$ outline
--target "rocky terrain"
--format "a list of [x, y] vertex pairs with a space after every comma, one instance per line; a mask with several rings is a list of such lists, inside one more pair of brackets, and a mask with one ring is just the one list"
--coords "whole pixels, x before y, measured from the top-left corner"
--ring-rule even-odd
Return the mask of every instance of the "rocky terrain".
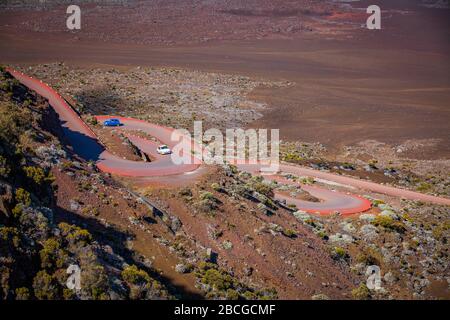
[[170, 68], [134, 68], [123, 70], [115, 68], [81, 69], [73, 69], [63, 64], [44, 64], [30, 67], [25, 70], [47, 82], [63, 93], [67, 98], [77, 102], [77, 108], [81, 111], [95, 115], [112, 114], [130, 117], [134, 117], [178, 128], [190, 128], [193, 120], [207, 120], [204, 125], [220, 129], [242, 127], [260, 117], [265, 105], [247, 98], [247, 94], [257, 87], [277, 87], [288, 86], [289, 82], [275, 82], [253, 79], [248, 77], [228, 75]]
[[319, 143], [293, 142], [283, 142], [281, 149], [281, 160], [308, 166], [317, 169], [327, 170], [341, 174], [351, 176], [430, 194], [446, 196], [450, 193], [449, 189], [450, 183], [448, 173], [450, 169], [450, 163], [448, 159], [426, 159], [436, 146], [433, 141], [425, 140], [410, 140], [398, 145], [392, 145], [374, 140], [367, 140], [352, 146], [345, 146], [337, 150], [329, 150], [323, 145]]
[[353, 218], [343, 219], [337, 217], [333, 219], [322, 219], [300, 212], [293, 213], [297, 218], [325, 239], [331, 248], [333, 256], [351, 269], [354, 274], [365, 277], [368, 266], [375, 265], [380, 267], [382, 279], [382, 288], [378, 290], [367, 290], [365, 282], [351, 292], [354, 299], [360, 299], [449, 299], [448, 241], [449, 231], [449, 212], [448, 207], [431, 206], [427, 204], [404, 201], [393, 206], [372, 198], [376, 213], [366, 213]]
[[[141, 299], [197, 297], [239, 299], [287, 298], [292, 299], [425, 299], [448, 298], [448, 256], [449, 208], [399, 200], [372, 194], [365, 194], [374, 204], [369, 212], [343, 219], [339, 216], [325, 218], [311, 215], [273, 200], [273, 190], [284, 191], [317, 202], [300, 188], [274, 183], [268, 184], [261, 179], [238, 171], [234, 167], [210, 168], [201, 179], [184, 187], [163, 187], [157, 182], [136, 186], [128, 179], [117, 180], [96, 171], [94, 167], [73, 155], [58, 130], [58, 123], [43, 99], [28, 91], [3, 74], [2, 83], [3, 128], [2, 153], [2, 213], [1, 228], [5, 241], [1, 249], [2, 269], [2, 298], [29, 299]], [[68, 290], [64, 285], [67, 276], [64, 271], [70, 263], [79, 263], [84, 270], [102, 270], [104, 276], [91, 280], [89, 271], [83, 278], [89, 285], [80, 292]], [[292, 151], [295, 145], [287, 144], [288, 161], [297, 162], [301, 156], [313, 163], [325, 150], [318, 145], [297, 145], [297, 152]], [[382, 289], [369, 290], [366, 285], [366, 269], [374, 264], [381, 268]], [[325, 187], [345, 190], [345, 186], [329, 185], [324, 181], [289, 176], [306, 184], [319, 184]], [[118, 137], [107, 143], [123, 147], [115, 149], [118, 155], [133, 154]], [[15, 147], [24, 166], [17, 168], [10, 158]], [[24, 259], [35, 261], [26, 272], [16, 265]], [[83, 108], [84, 117], [88, 118], [91, 110]], [[26, 185], [11, 176], [22, 176]], [[348, 172], [349, 165], [341, 164], [343, 172]], [[22, 121], [9, 121], [10, 117], [19, 117]], [[11, 135], [13, 123], [18, 135]]]

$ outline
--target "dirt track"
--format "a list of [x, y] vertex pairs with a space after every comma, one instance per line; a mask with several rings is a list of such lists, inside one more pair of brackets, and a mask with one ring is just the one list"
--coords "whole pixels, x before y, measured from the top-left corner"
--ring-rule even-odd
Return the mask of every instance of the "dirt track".
[[[183, 174], [197, 169], [200, 164], [183, 164], [177, 165], [172, 162], [171, 158], [161, 158], [151, 163], [126, 160], [113, 155], [103, 148], [92, 131], [61, 97], [50, 87], [36, 79], [31, 78], [17, 71], [9, 70], [9, 72], [25, 85], [48, 99], [50, 104], [58, 114], [63, 124], [63, 128], [75, 151], [88, 160], [94, 160], [100, 170], [119, 175], [137, 177], [156, 176], [163, 177], [169, 175]], [[277, 196], [297, 205], [299, 209], [320, 214], [329, 214], [336, 211], [346, 214], [362, 212], [370, 209], [371, 203], [366, 199], [356, 196], [335, 192], [319, 188], [303, 187], [313, 195], [321, 199], [321, 203], [313, 203]], [[436, 197], [359, 180], [328, 173], [283, 164], [279, 167], [281, 172], [295, 174], [300, 176], [304, 175], [328, 180], [367, 190], [403, 198], [426, 201], [442, 204], [450, 205], [450, 199]], [[173, 147], [170, 137], [172, 129], [148, 123], [141, 120], [121, 118], [125, 129], [132, 130], [140, 130], [155, 137], [160, 141]], [[258, 174], [262, 166], [258, 164], [238, 164], [238, 167], [242, 170]], [[276, 177], [266, 176], [266, 179], [273, 179]], [[99, 117], [100, 121], [109, 117]], [[150, 142], [149, 146], [153, 148], [154, 144]]]

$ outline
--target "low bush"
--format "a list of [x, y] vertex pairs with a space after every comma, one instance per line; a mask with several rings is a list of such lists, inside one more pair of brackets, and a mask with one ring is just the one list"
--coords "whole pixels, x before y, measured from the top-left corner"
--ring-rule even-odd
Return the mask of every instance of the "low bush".
[[341, 247], [334, 247], [333, 250], [332, 255], [334, 259], [339, 260], [344, 260], [348, 258], [348, 255], [345, 249]]
[[353, 298], [353, 299], [360, 300], [366, 300], [370, 298], [370, 292], [367, 286], [365, 286], [367, 285], [362, 283], [358, 288], [353, 289], [351, 293]]
[[383, 259], [382, 255], [375, 249], [368, 247], [363, 250], [363, 252], [359, 253], [356, 258], [356, 262], [363, 263], [368, 266], [371, 265], [379, 265], [382, 263]]
[[406, 230], [405, 226], [402, 222], [395, 220], [392, 218], [388, 216], [384, 216], [378, 215], [371, 223], [376, 226], [380, 226], [386, 229], [386, 230], [393, 231], [400, 233], [404, 233]]
[[283, 229], [282, 233], [287, 237], [292, 238], [293, 238], [297, 237], [297, 235], [296, 231], [295, 231], [291, 229]]
[[15, 198], [17, 202], [22, 204], [25, 206], [30, 206], [31, 204], [31, 196], [29, 192], [22, 188], [18, 188], [15, 192]]
[[131, 284], [138, 285], [144, 285], [150, 282], [151, 280], [150, 276], [145, 271], [140, 269], [136, 266], [132, 265], [127, 267], [121, 272], [122, 279], [127, 282]]
[[45, 173], [43, 169], [39, 167], [31, 166], [24, 166], [23, 169], [27, 177], [33, 180], [33, 182], [37, 184], [37, 185], [41, 185], [47, 178]]

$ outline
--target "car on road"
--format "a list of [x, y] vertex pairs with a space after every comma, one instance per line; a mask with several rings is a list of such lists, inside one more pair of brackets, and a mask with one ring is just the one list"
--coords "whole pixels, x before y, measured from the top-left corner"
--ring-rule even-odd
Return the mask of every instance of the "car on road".
[[172, 153], [171, 149], [166, 145], [162, 145], [157, 148], [157, 153], [163, 155], [167, 155]]
[[122, 125], [119, 119], [113, 118], [106, 120], [103, 122], [104, 127], [105, 126], [113, 127], [117, 126], [121, 126]]

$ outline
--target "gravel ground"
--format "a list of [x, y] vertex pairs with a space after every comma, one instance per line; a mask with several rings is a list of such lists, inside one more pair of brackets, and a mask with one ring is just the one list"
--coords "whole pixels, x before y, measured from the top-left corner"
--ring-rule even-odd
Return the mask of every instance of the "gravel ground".
[[257, 87], [288, 86], [288, 82], [269, 82], [240, 76], [184, 70], [171, 68], [143, 68], [139, 67], [126, 70], [120, 70], [112, 68], [82, 69], [73, 69], [63, 64], [54, 63], [30, 67], [25, 71], [48, 82], [65, 95], [73, 98], [85, 112], [93, 114], [113, 114], [144, 119], [152, 122], [179, 128], [191, 128], [193, 120], [204, 120], [204, 128], [212, 127], [220, 129], [242, 127], [262, 116], [261, 111], [266, 108], [265, 104], [247, 98], [247, 94]]

